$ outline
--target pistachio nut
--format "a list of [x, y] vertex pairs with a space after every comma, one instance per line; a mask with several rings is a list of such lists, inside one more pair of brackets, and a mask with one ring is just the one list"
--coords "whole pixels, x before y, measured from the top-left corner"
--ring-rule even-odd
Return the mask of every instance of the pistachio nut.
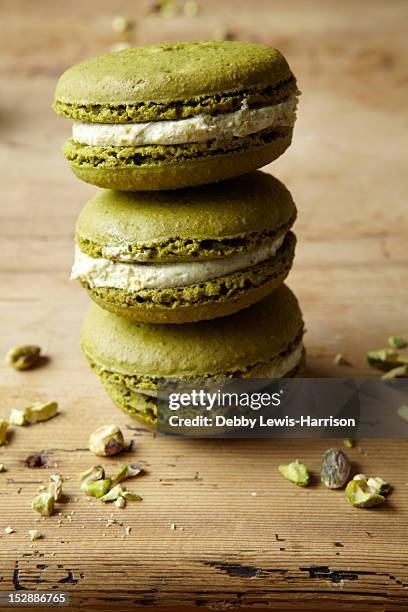
[[345, 496], [348, 502], [355, 507], [362, 508], [369, 508], [381, 505], [385, 500], [386, 491], [389, 492], [390, 488], [382, 479], [376, 478], [368, 478], [363, 474], [358, 474], [348, 483], [345, 492]]
[[337, 489], [343, 487], [349, 477], [351, 466], [350, 462], [346, 454], [341, 450], [334, 448], [329, 448], [323, 455], [321, 464], [320, 477], [322, 484], [331, 489]]
[[6, 443], [7, 435], [9, 423], [8, 421], [4, 419], [0, 419], [0, 446]]
[[20, 346], [16, 346], [9, 350], [6, 356], [6, 361], [13, 367], [18, 370], [26, 370], [32, 367], [37, 364], [40, 358], [41, 349], [37, 346], [33, 345], [24, 345]]
[[48, 493], [39, 493], [34, 499], [32, 503], [32, 509], [37, 512], [43, 516], [49, 516], [53, 514], [54, 510], [54, 504], [55, 500], [53, 496]]
[[52, 496], [54, 497], [55, 501], [60, 501], [62, 497], [62, 486], [63, 482], [62, 477], [58, 474], [53, 474], [50, 476], [50, 480], [48, 488], [48, 493]]
[[128, 446], [125, 442], [122, 432], [114, 423], [97, 428], [91, 435], [89, 439], [89, 448], [96, 456], [109, 456], [117, 454], [128, 448]]
[[286, 479], [295, 484], [299, 486], [306, 486], [309, 482], [309, 473], [306, 466], [297, 459], [296, 460], [286, 465], [281, 465], [277, 467], [279, 471]]
[[111, 479], [99, 479], [101, 480], [89, 481], [85, 482], [81, 485], [81, 489], [87, 493], [88, 495], [100, 498], [106, 494], [110, 490], [111, 484]]

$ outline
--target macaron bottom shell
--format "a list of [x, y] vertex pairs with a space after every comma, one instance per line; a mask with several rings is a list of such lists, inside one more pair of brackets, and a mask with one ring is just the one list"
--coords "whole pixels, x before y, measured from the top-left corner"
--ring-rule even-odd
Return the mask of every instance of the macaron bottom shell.
[[[287, 128], [278, 132], [273, 132], [272, 140], [265, 142], [258, 136], [235, 140], [243, 142], [235, 150], [224, 152], [220, 149], [216, 152], [199, 148], [191, 157], [170, 155], [170, 150], [176, 147], [110, 147], [92, 147], [69, 140], [65, 143], [64, 152], [71, 169], [79, 179], [103, 188], [125, 191], [148, 191], [171, 190], [211, 183], [227, 179], [253, 171], [268, 164], [284, 153], [291, 143], [293, 128]], [[155, 151], [156, 158], [141, 156], [141, 149]], [[126, 158], [122, 153], [124, 149], [128, 149]]]
[[[123, 383], [117, 382], [117, 377], [106, 375], [101, 380], [103, 386], [106, 392], [116, 407], [133, 419], [142, 423], [153, 429], [157, 429], [157, 405], [155, 397], [132, 390]], [[306, 352], [304, 348], [301, 357], [297, 365], [285, 375], [285, 378], [293, 378], [302, 377], [304, 374], [306, 358]], [[194, 436], [194, 430], [190, 428], [184, 432], [190, 436]], [[203, 435], [203, 429], [198, 429], [197, 434], [202, 437]], [[217, 429], [217, 434], [222, 433], [222, 429]], [[182, 429], [178, 429], [179, 433], [183, 433]]]
[[272, 258], [240, 271], [195, 285], [165, 289], [142, 289], [137, 292], [130, 292], [123, 289], [98, 287], [91, 287], [85, 283], [82, 283], [93, 301], [110, 312], [129, 319], [146, 323], [185, 323], [213, 319], [229, 315], [244, 309], [265, 297], [284, 282], [292, 266], [295, 251], [296, 239], [293, 233], [289, 231], [282, 246]]

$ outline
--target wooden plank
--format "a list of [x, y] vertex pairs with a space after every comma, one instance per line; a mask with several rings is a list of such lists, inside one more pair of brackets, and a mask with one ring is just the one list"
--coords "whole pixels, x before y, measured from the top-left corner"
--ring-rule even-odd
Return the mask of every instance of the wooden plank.
[[[77, 608], [110, 610], [116, 598], [123, 606], [224, 609], [273, 607], [280, 610], [406, 610], [408, 571], [406, 440], [365, 440], [349, 453], [356, 470], [381, 475], [395, 487], [385, 507], [368, 512], [354, 509], [345, 503], [342, 492], [321, 490], [316, 481], [305, 491], [282, 481], [275, 467], [299, 455], [317, 475], [320, 455], [331, 442], [319, 440], [195, 441], [156, 438], [114, 410], [95, 377], [88, 370], [78, 348], [79, 327], [88, 302], [80, 287], [68, 283], [75, 218], [94, 189], [72, 178], [59, 150], [70, 129], [50, 108], [55, 81], [62, 69], [84, 57], [108, 50], [120, 38], [110, 30], [114, 14], [129, 14], [139, 22], [132, 36], [140, 44], [160, 40], [211, 37], [215, 29], [224, 26], [240, 37], [278, 45], [289, 59], [303, 91], [293, 147], [270, 168], [292, 191], [299, 208], [297, 262], [289, 280], [301, 302], [307, 323], [308, 375], [339, 376], [345, 371], [332, 363], [337, 351], [346, 354], [355, 366], [346, 372], [358, 376], [375, 375], [364, 363], [364, 351], [382, 346], [390, 334], [408, 334], [406, 311], [406, 131], [407, 5], [399, 0], [331, 3], [312, 0], [306, 10], [302, 0], [248, 3], [240, 0], [206, 1], [199, 18], [147, 16], [125, 0], [98, 0], [98, 6], [73, 0], [67, 6], [47, 0], [2, 2], [0, 76], [2, 82], [0, 159], [1, 219], [0, 349], [3, 353], [12, 345], [27, 341], [39, 343], [51, 358], [46, 367], [27, 373], [16, 373], [0, 363], [0, 416], [35, 399], [58, 399], [62, 413], [51, 422], [16, 431], [0, 455], [9, 470], [0, 475], [0, 589], [68, 589]], [[88, 500], [79, 492], [78, 474], [96, 461], [87, 449], [87, 437], [94, 426], [115, 420], [137, 444], [132, 457], [145, 463], [147, 473], [131, 485], [145, 500], [119, 511]], [[57, 515], [37, 522], [29, 503], [54, 469], [64, 474], [69, 502], [60, 509], [72, 518]], [[24, 463], [28, 453], [45, 451], [49, 467], [29, 470]], [[44, 539], [31, 543], [26, 532], [36, 527], [45, 533]], [[112, 511], [119, 524], [106, 526]], [[17, 531], [9, 536], [2, 530], [9, 525]]]

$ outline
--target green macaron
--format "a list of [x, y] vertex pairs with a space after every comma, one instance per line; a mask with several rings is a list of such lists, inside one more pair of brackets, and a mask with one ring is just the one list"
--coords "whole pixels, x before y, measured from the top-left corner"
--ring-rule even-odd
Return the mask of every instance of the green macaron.
[[236, 176], [266, 165], [284, 152], [291, 142], [298, 92], [295, 79], [284, 57], [274, 48], [264, 45], [232, 41], [208, 41], [164, 44], [122, 50], [86, 60], [67, 70], [59, 79], [55, 93], [54, 108], [60, 115], [75, 120], [72, 138], [65, 143], [64, 153], [74, 173], [83, 180], [101, 187], [128, 191], [175, 189], [208, 183]]
[[81, 333], [81, 348], [91, 368], [96, 372], [113, 402], [127, 414], [155, 427], [157, 417], [156, 400], [158, 386], [172, 382], [189, 385], [204, 379], [215, 384], [235, 378], [279, 378], [301, 375], [304, 360], [302, 315], [296, 298], [287, 286], [283, 285], [272, 294], [251, 307], [229, 317], [180, 326], [137, 323], [110, 313], [94, 304], [86, 314]]
[[296, 239], [290, 230], [296, 216], [296, 209], [289, 191], [274, 177], [258, 171], [215, 184], [177, 191], [155, 192], [125, 192], [101, 190], [83, 207], [76, 225], [76, 250], [72, 278], [78, 279], [88, 291], [91, 298], [105, 309], [134, 320], [151, 323], [183, 323], [215, 318], [236, 312], [263, 298], [284, 281], [292, 265]]

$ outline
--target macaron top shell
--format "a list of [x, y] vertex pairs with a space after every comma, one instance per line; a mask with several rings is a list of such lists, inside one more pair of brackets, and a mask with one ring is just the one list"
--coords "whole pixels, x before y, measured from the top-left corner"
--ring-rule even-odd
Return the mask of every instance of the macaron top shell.
[[276, 355], [286, 350], [291, 342], [302, 332], [303, 322], [297, 299], [284, 284], [269, 296], [251, 307], [228, 317], [179, 326], [170, 325], [156, 325], [136, 323], [106, 312], [96, 305], [92, 305], [84, 320], [81, 336], [81, 346], [84, 354], [100, 368], [125, 375], [174, 378], [187, 378], [205, 376], [217, 376], [245, 371], [249, 367], [268, 362]]
[[[153, 192], [124, 192], [101, 190], [82, 209], [77, 222], [76, 239], [81, 248], [92, 256], [101, 256], [106, 247], [122, 247], [137, 258], [138, 254], [155, 245], [166, 245], [162, 254], [155, 250], [154, 259], [171, 260], [181, 257], [195, 259], [214, 255], [214, 245], [210, 241], [225, 241], [225, 245], [216, 245], [221, 254], [239, 252], [243, 243], [237, 237], [242, 237], [246, 241], [257, 235], [270, 234], [293, 223], [296, 216], [296, 208], [290, 193], [281, 182], [270, 175], [260, 172], [254, 172], [235, 179], [205, 186], [199, 189], [185, 189], [177, 191]], [[199, 243], [196, 249], [192, 248], [195, 242]]]
[[212, 41], [190, 42], [159, 44], [113, 52], [83, 61], [69, 69], [59, 78], [54, 99], [63, 103], [121, 105], [180, 100], [259, 86], [274, 85], [293, 76], [286, 61], [279, 51], [269, 46], [235, 41]]

